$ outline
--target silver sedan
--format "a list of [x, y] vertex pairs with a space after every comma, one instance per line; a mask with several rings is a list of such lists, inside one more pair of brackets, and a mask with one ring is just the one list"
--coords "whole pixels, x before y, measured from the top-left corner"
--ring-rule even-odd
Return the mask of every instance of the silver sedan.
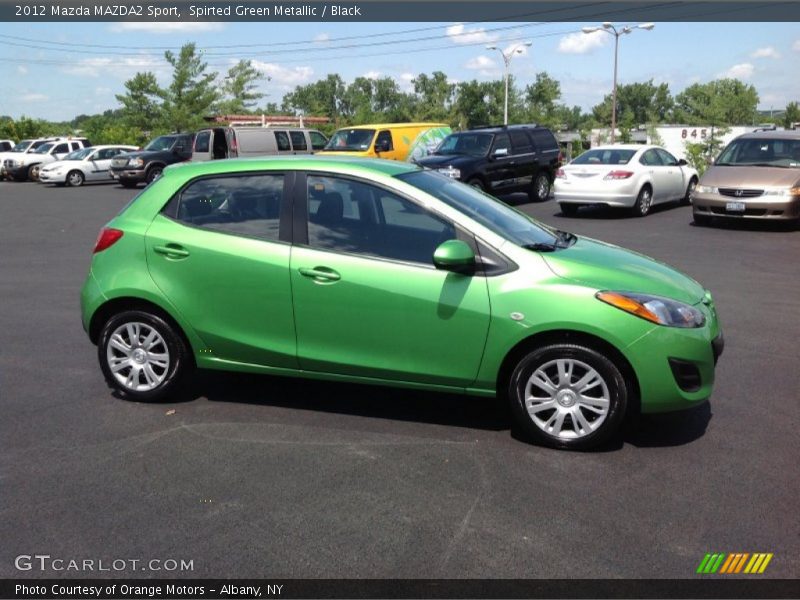
[[646, 216], [654, 204], [676, 201], [688, 202], [698, 180], [697, 171], [659, 146], [631, 144], [627, 145], [610, 145], [593, 148], [585, 152], [557, 171], [554, 183], [555, 200], [559, 203], [563, 214], [574, 215], [582, 205], [602, 205], [628, 208], [635, 216]]
[[61, 160], [43, 166], [39, 172], [39, 182], [44, 183], [53, 183], [59, 185], [80, 186], [85, 182], [100, 181], [108, 183], [112, 181], [108, 176], [108, 171], [113, 157], [122, 153], [138, 150], [137, 146], [119, 145], [102, 145], [89, 147], [76, 151], [66, 156]]

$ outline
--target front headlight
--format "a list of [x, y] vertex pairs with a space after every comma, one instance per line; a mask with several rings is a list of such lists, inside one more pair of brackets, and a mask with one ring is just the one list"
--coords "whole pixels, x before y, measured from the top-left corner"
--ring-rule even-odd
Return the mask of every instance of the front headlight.
[[135, 168], [139, 168], [144, 166], [144, 160], [141, 158], [132, 158], [134, 159], [130, 159], [127, 166], [130, 167]]
[[597, 299], [636, 316], [660, 325], [673, 327], [688, 328], [702, 327], [705, 322], [705, 317], [701, 311], [690, 305], [670, 299], [656, 296], [626, 292], [601, 291], [595, 295]]
[[763, 195], [767, 196], [771, 196], [788, 197], [793, 196], [800, 195], [800, 186], [796, 186], [791, 188], [785, 188], [769, 189], [764, 191]]
[[20, 166], [20, 161], [13, 159], [8, 159], [6, 162], [5, 166], [9, 167], [10, 168], [15, 168], [19, 166]]
[[452, 166], [447, 166], [449, 167], [437, 169], [438, 172], [443, 174], [451, 178], [458, 179], [462, 176], [460, 170]]
[[718, 188], [710, 186], [702, 185], [697, 185], [695, 189], [696, 192], [699, 193], [718, 194]]

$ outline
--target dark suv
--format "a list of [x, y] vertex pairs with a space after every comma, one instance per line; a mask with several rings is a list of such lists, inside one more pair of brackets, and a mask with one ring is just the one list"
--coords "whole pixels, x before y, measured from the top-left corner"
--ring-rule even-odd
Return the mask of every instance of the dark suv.
[[543, 201], [548, 199], [555, 172], [560, 166], [561, 157], [557, 140], [549, 129], [535, 125], [514, 125], [477, 128], [449, 135], [444, 139], [435, 152], [417, 161], [420, 165], [440, 172], [496, 195], [518, 192], [527, 192], [532, 201]]
[[133, 187], [142, 182], [150, 183], [160, 176], [166, 166], [191, 159], [194, 134], [171, 134], [161, 136], [150, 142], [142, 151], [121, 154], [113, 159], [109, 171], [111, 178], [117, 180], [125, 187]]

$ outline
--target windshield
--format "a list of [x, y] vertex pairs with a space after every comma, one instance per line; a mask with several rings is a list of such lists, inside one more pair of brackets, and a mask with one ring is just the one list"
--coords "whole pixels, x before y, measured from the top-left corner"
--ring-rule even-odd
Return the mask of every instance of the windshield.
[[559, 240], [556, 232], [502, 202], [467, 185], [430, 170], [424, 170], [396, 175], [397, 178], [433, 196], [470, 217], [500, 236], [520, 246], [555, 245]]
[[750, 166], [758, 166], [788, 168], [800, 168], [800, 139], [760, 138], [746, 138], [734, 140], [725, 148], [715, 163], [718, 166], [731, 166], [735, 165]]
[[53, 148], [55, 144], [53, 143], [45, 143], [38, 147], [34, 152], [35, 153], [42, 154], [46, 154], [49, 150]]
[[90, 147], [89, 148], [85, 148], [74, 151], [66, 155], [62, 160], [81, 160], [85, 158], [95, 150]]
[[637, 150], [629, 150], [612, 148], [610, 149], [595, 149], [586, 151], [574, 159], [570, 164], [577, 165], [610, 165], [627, 164], [635, 154]]
[[173, 136], [160, 136], [149, 143], [144, 149], [146, 151], [161, 151], [168, 150], [172, 147], [175, 142], [176, 138]]
[[334, 133], [334, 134], [324, 149], [326, 151], [360, 151], [369, 150], [375, 133], [375, 129], [343, 129]]
[[31, 146], [32, 140], [22, 140], [13, 147], [9, 152], [24, 152]]
[[435, 154], [440, 155], [456, 155], [485, 156], [488, 152], [492, 142], [492, 134], [484, 133], [461, 133], [451, 135], [444, 139], [440, 146], [436, 150]]

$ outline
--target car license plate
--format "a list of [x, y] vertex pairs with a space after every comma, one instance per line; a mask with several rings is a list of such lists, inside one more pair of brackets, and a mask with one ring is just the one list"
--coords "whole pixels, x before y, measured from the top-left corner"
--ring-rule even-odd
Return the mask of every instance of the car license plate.
[[726, 202], [726, 211], [731, 212], [745, 212], [745, 203], [739, 202]]

